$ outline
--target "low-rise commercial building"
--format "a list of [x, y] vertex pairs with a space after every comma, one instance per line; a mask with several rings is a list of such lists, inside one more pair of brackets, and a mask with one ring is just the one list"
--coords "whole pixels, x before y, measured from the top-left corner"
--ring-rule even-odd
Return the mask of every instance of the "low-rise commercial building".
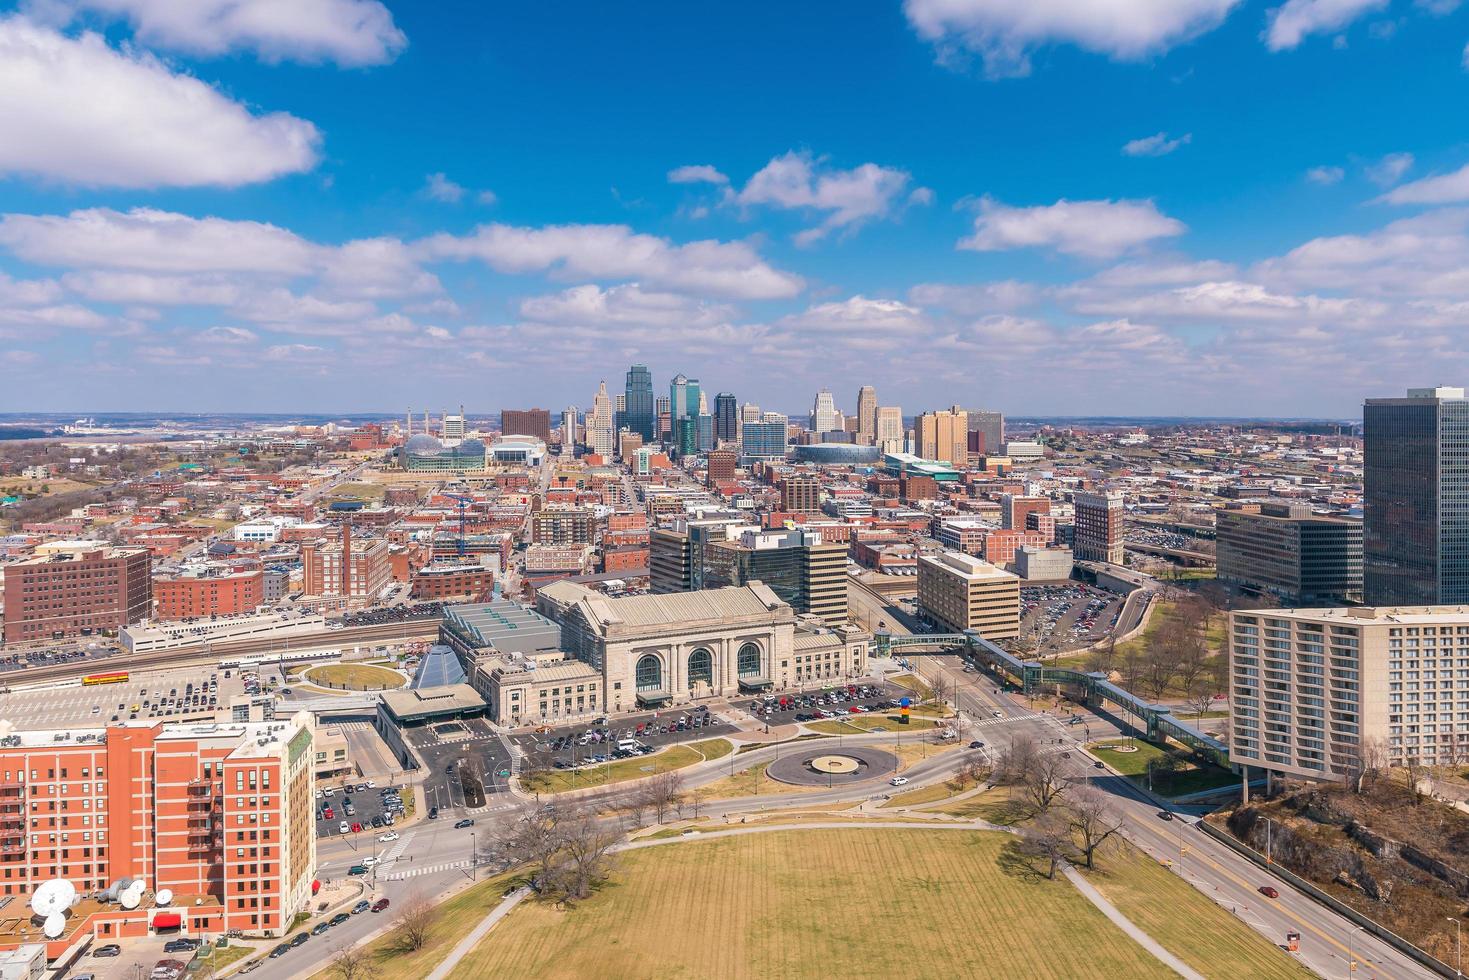
[[160, 620], [176, 620], [194, 617], [229, 616], [253, 612], [264, 601], [264, 571], [259, 568], [239, 570], [203, 568], [184, 571], [177, 575], [153, 578], [154, 616]]

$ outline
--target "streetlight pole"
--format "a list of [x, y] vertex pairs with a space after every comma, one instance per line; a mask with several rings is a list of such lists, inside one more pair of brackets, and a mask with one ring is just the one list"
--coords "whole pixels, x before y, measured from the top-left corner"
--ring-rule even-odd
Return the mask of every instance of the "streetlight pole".
[[1462, 970], [1462, 923], [1459, 918], [1451, 917], [1447, 917], [1447, 921], [1453, 922], [1456, 927], [1456, 976], [1462, 978], [1464, 974]]
[[470, 860], [471, 880], [473, 883], [477, 878], [477, 852], [476, 831], [470, 830], [471, 842], [471, 856]]
[[1358, 925], [1353, 927], [1349, 934], [1349, 949], [1348, 980], [1351, 980], [1356, 967], [1354, 948], [1354, 939], [1356, 931], [1362, 931], [1366, 927]]

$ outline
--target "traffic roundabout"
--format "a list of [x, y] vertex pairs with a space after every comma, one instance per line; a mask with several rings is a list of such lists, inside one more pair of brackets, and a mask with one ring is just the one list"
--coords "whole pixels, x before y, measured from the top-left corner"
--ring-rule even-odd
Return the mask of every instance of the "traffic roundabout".
[[860, 782], [886, 776], [897, 770], [898, 759], [891, 753], [877, 748], [855, 747], [832, 750], [828, 748], [811, 746], [797, 749], [789, 755], [784, 754], [767, 768], [767, 775], [773, 780], [797, 786], [834, 786]]

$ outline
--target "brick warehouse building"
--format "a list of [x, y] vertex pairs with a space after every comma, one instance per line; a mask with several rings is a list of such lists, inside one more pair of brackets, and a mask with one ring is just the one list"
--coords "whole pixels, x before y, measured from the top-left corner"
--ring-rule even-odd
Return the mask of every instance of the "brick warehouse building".
[[258, 568], [236, 571], [213, 569], [200, 573], [187, 573], [171, 577], [161, 577], [153, 579], [154, 617], [160, 620], [174, 620], [215, 615], [236, 615], [254, 611], [264, 599], [264, 569]]
[[[313, 736], [309, 713], [301, 712], [287, 720], [267, 723], [152, 725], [134, 722], [79, 733], [46, 731], [16, 733], [0, 749], [0, 895], [22, 907], [36, 886], [57, 877], [73, 883], [82, 899], [68, 914], [65, 933], [47, 944], [48, 959], [67, 959], [89, 943], [174, 932], [211, 937], [236, 928], [249, 935], [282, 936], [297, 912], [309, 906], [316, 863], [312, 792]], [[127, 877], [143, 879], [147, 890], [139, 907], [129, 910], [105, 897], [106, 888]], [[38, 940], [26, 917], [0, 920], [0, 950]], [[174, 892], [170, 904], [158, 905], [155, 894], [163, 888]]]
[[102, 631], [113, 631], [148, 617], [152, 609], [151, 554], [144, 548], [116, 548], [100, 545], [50, 554], [4, 567], [4, 637], [7, 642], [68, 637]]

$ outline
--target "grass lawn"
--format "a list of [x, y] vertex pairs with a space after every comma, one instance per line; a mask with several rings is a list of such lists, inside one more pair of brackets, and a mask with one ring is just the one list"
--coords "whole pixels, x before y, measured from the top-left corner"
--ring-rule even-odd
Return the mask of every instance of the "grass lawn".
[[323, 686], [361, 690], [397, 689], [404, 684], [403, 676], [396, 671], [361, 663], [336, 663], [309, 667], [299, 675], [305, 681]]
[[[407, 947], [400, 929], [395, 929], [367, 945], [375, 980], [419, 980], [433, 970], [463, 937], [465, 931], [499, 902], [515, 877], [507, 873], [473, 885], [438, 906], [424, 947], [415, 951]], [[313, 976], [313, 980], [340, 980], [340, 972], [324, 961], [322, 970]], [[403, 904], [395, 898], [394, 905]]]
[[1124, 841], [1099, 855], [1095, 872], [1085, 872], [1094, 885], [1127, 917], [1189, 965], [1207, 976], [1263, 978], [1302, 978], [1312, 975], [1267, 939], [1250, 929], [1191, 885]]
[[702, 801], [727, 799], [759, 795], [766, 792], [786, 792], [793, 788], [782, 784], [775, 784], [767, 779], [766, 773], [769, 763], [763, 763], [737, 770], [734, 774], [708, 784], [696, 790], [691, 794], [693, 798]]
[[199, 967], [207, 967], [218, 974], [234, 963], [250, 955], [255, 951], [256, 947], [238, 943], [233, 943], [229, 946], [221, 948], [210, 945], [210, 954], [196, 961]]
[[[1142, 787], [1148, 786], [1147, 767], [1150, 761], [1170, 754], [1178, 759], [1182, 768], [1171, 774], [1155, 774], [1152, 789], [1161, 796], [1176, 796], [1236, 784], [1239, 778], [1227, 770], [1211, 765], [1200, 765], [1181, 749], [1166, 749], [1141, 739], [1134, 739], [1127, 742], [1109, 741], [1091, 743], [1088, 748], [1101, 760]], [[1114, 751], [1105, 746], [1131, 744], [1139, 751], [1128, 753]]]
[[656, 753], [574, 771], [551, 770], [520, 778], [522, 789], [528, 792], [557, 793], [627, 781], [689, 766], [696, 763], [725, 757], [733, 751], [733, 745], [726, 739], [715, 739], [692, 743], [676, 745]]
[[329, 495], [330, 500], [348, 499], [381, 500], [384, 495], [386, 487], [380, 484], [355, 482], [339, 485]]
[[399, 788], [399, 795], [404, 805], [402, 817], [405, 821], [413, 817], [416, 807], [416, 800], [411, 786], [403, 786]]
[[1029, 807], [1014, 796], [1008, 787], [995, 787], [960, 801], [923, 807], [929, 811], [967, 818], [978, 818], [1000, 826], [1013, 826], [1028, 820], [1031, 815]]
[[[453, 970], [455, 980], [489, 976], [576, 978], [922, 976], [1021, 976], [1040, 980], [1172, 977], [1171, 972], [1118, 930], [1064, 880], [1047, 881], [1016, 861], [1008, 834], [856, 828], [776, 832], [712, 840], [692, 840], [624, 854], [612, 882], [592, 899], [567, 911], [533, 901], [521, 905]], [[974, 923], [1026, 922], [1023, 930]], [[824, 900], [845, 895], [861, 900]]]
[[895, 795], [888, 801], [882, 804], [882, 808], [909, 807], [944, 801], [974, 788], [976, 783], [960, 774], [952, 779]]
[[902, 725], [897, 714], [862, 714], [806, 723], [806, 727], [811, 731], [837, 735], [870, 733], [879, 729], [894, 733], [899, 730], [916, 731], [932, 729], [938, 724], [934, 719], [911, 716], [908, 725]]
[[906, 673], [894, 675], [887, 679], [892, 683], [913, 692], [921, 700], [926, 700], [932, 697], [932, 688], [915, 674]]

